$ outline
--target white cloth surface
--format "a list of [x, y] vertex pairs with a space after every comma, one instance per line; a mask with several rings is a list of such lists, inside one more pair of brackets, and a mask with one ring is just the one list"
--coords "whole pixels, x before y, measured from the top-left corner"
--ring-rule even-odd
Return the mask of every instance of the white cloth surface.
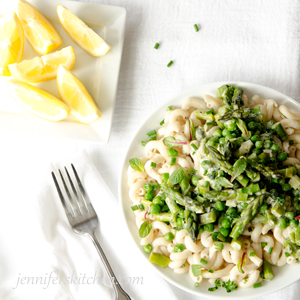
[[[121, 221], [113, 225], [111, 218], [119, 220], [116, 212], [109, 218], [104, 209], [117, 209], [117, 182], [123, 156], [129, 141], [143, 120], [160, 104], [184, 89], [210, 82], [230, 80], [252, 82], [272, 87], [299, 101], [299, 53], [300, 35], [299, 26], [300, 6], [297, 0], [243, 1], [191, 0], [187, 1], [161, 0], [146, 1], [132, 0], [98, 0], [93, 2], [122, 6], [127, 9], [126, 35], [110, 141], [108, 145], [95, 145], [42, 138], [1, 133], [0, 179], [1, 185], [0, 236], [0, 300], [51, 299], [112, 299], [111, 290], [103, 285], [63, 285], [53, 284], [43, 290], [43, 285], [24, 284], [13, 290], [19, 277], [45, 276], [53, 270], [60, 270], [60, 277], [83, 273], [90, 277], [97, 273], [100, 277], [105, 275], [102, 265], [92, 244], [84, 238], [74, 234], [68, 226], [49, 174], [49, 163], [59, 161], [68, 162], [77, 152], [76, 165], [100, 217], [100, 229], [99, 238], [115, 272], [122, 278], [143, 276], [145, 285], [123, 285], [135, 300], [159, 299], [203, 299], [182, 291], [159, 278], [140, 257], [138, 251], [132, 243]], [[261, 300], [299, 299], [300, 283], [298, 282]], [[99, 172], [114, 197], [102, 186], [93, 184], [102, 181], [95, 169]], [[192, 26], [197, 23], [201, 31], [196, 33]], [[82, 152], [84, 148], [87, 152], [95, 167]], [[175, 62], [170, 68], [166, 66], [171, 59]], [[156, 42], [161, 43], [158, 50], [153, 49]]]

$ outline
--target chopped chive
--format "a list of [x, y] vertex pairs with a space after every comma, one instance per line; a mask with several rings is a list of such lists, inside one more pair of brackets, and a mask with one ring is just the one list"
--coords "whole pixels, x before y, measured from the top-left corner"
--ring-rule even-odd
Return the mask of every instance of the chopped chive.
[[203, 186], [208, 187], [209, 187], [209, 181], [205, 181], [205, 185]]
[[156, 167], [156, 163], [152, 162], [151, 163], [151, 167], [155, 168]]
[[154, 136], [153, 134], [150, 138], [149, 136], [149, 141], [156, 140], [157, 139], [157, 135], [155, 134]]
[[175, 165], [176, 163], [176, 157], [172, 157], [171, 160], [170, 165]]
[[148, 141], [141, 141], [142, 146], [145, 146], [146, 145]]
[[197, 33], [199, 30], [198, 26], [196, 25], [198, 24], [194, 24], [194, 28]]
[[143, 204], [140, 204], [139, 207], [141, 210], [144, 210], [145, 208]]
[[195, 287], [199, 287], [200, 286], [199, 282], [196, 282], [195, 285]]
[[292, 145], [294, 145], [294, 140], [289, 140], [289, 144]]
[[260, 246], [264, 247], [268, 245], [268, 243], [265, 242], [260, 244], [262, 245]]
[[196, 153], [194, 152], [191, 154], [194, 155]]
[[159, 43], [156, 43], [154, 47], [156, 49], [158, 49], [159, 45]]
[[206, 114], [213, 114], [214, 113], [214, 109], [212, 109], [208, 111], [207, 110]]
[[168, 106], [166, 110], [166, 111], [170, 111], [176, 109], [172, 106]]
[[255, 252], [250, 252], [250, 255], [251, 257], [256, 256]]
[[159, 124], [160, 124], [161, 127], [165, 122], [164, 118]]
[[212, 173], [214, 174], [209, 175], [209, 178], [212, 180], [214, 180], [216, 176], [216, 172]]
[[206, 175], [208, 172], [208, 170], [205, 170], [203, 174], [204, 175]]
[[181, 265], [181, 268], [184, 268], [185, 266], [185, 264]]
[[258, 288], [262, 286], [261, 283], [255, 283], [253, 286], [253, 288]]
[[284, 253], [286, 257], [289, 257], [290, 255], [290, 253], [288, 252], [286, 252]]
[[191, 145], [194, 149], [194, 150], [198, 150], [198, 148], [193, 142]]
[[138, 210], [138, 206], [136, 205], [132, 206], [131, 207], [132, 211]]
[[173, 63], [172, 59], [168, 64], [167, 67], [170, 67]]
[[216, 125], [216, 123], [214, 122], [207, 122], [206, 125]]
[[270, 247], [269, 251], [268, 252], [268, 253], [270, 256], [273, 250], [273, 247]]
[[209, 270], [208, 272], [213, 273], [214, 273], [214, 270], [210, 269]]
[[206, 259], [201, 258], [200, 263], [204, 265], [207, 265], [208, 261], [204, 260]]
[[146, 134], [150, 137], [157, 134], [156, 130], [153, 130], [149, 132]]

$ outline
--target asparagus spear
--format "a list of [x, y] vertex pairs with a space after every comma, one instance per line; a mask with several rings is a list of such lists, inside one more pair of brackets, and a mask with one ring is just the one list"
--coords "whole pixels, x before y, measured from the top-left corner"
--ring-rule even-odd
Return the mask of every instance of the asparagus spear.
[[185, 218], [186, 222], [185, 227], [186, 230], [191, 237], [194, 242], [196, 242], [198, 234], [197, 217], [196, 213], [191, 211], [185, 210]]
[[217, 89], [217, 95], [218, 97], [223, 99], [223, 104], [226, 105], [226, 103], [229, 107], [231, 105], [232, 97], [234, 93], [234, 87], [231, 85], [224, 85]]
[[171, 222], [172, 220], [172, 214], [168, 212], [164, 212], [166, 213], [159, 213], [154, 215], [155, 219], [159, 221], [166, 222]]
[[280, 139], [284, 141], [284, 140], [288, 139], [288, 136], [281, 123], [279, 122], [275, 123], [271, 128], [271, 129], [275, 130], [275, 131], [280, 138]]
[[267, 166], [263, 166], [259, 164], [255, 161], [253, 160], [249, 160], [248, 158], [248, 162], [251, 166], [252, 167], [257, 170], [263, 175], [266, 177], [269, 177], [277, 179], [283, 178], [284, 176], [280, 173], [272, 168]]
[[186, 208], [197, 213], [203, 213], [204, 211], [203, 206], [199, 205], [199, 203], [195, 200], [187, 196], [183, 196], [183, 195], [176, 191], [165, 183], [164, 182], [161, 186], [161, 190], [167, 194], [167, 196], [174, 200], [179, 204], [186, 207]]
[[236, 87], [234, 91], [233, 97], [232, 98], [232, 102], [234, 109], [237, 109], [244, 105], [244, 102], [242, 98], [243, 92], [242, 88]]
[[151, 252], [151, 254], [149, 260], [151, 262], [155, 264], [159, 265], [159, 266], [164, 268], [164, 267], [168, 266], [168, 265], [170, 262], [170, 258], [163, 255], [159, 253]]
[[238, 219], [229, 236], [236, 240], [243, 232], [246, 226], [257, 213], [258, 213], [259, 209], [263, 202], [265, 196], [264, 194], [262, 195], [257, 197], [249, 203], [245, 209], [241, 212], [240, 219]]
[[195, 117], [198, 119], [200, 119], [210, 121], [214, 121], [214, 115], [211, 113], [207, 114], [206, 111], [202, 111], [198, 109], [195, 113]]
[[212, 210], [211, 212], [200, 215], [200, 222], [201, 224], [205, 224], [214, 223], [216, 220], [217, 219], [216, 210]]
[[212, 201], [225, 201], [236, 198], [236, 192], [237, 191], [228, 189], [229, 190], [217, 191], [212, 190], [207, 192], [202, 196], [205, 198]]

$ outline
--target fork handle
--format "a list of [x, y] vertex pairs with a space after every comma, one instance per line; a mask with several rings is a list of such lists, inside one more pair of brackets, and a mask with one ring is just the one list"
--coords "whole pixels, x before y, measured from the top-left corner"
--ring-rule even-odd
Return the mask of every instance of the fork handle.
[[110, 265], [102, 248], [98, 240], [95, 235], [94, 231], [91, 233], [85, 233], [86, 236], [90, 238], [96, 248], [99, 255], [102, 261], [109, 276], [113, 289], [114, 292], [115, 300], [132, 300], [129, 295], [125, 292], [119, 283]]

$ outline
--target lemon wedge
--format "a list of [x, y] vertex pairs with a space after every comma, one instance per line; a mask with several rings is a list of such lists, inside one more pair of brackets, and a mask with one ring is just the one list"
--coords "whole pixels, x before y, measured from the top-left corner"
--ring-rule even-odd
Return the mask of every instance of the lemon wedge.
[[65, 105], [62, 101], [53, 95], [42, 89], [36, 87], [27, 83], [14, 79], [13, 79], [8, 82], [8, 88], [11, 95], [14, 99], [26, 109], [30, 112], [38, 116], [47, 120], [54, 121], [59, 121], [67, 117], [71, 109]]
[[47, 18], [36, 8], [30, 3], [25, 0], [19, 0], [16, 5], [17, 13], [25, 31], [25, 35], [28, 41], [37, 53], [44, 55], [50, 52], [59, 46], [62, 42], [61, 38], [55, 28]]
[[24, 45], [24, 34], [22, 26], [15, 12], [10, 12], [3, 16], [0, 20], [0, 75], [10, 76], [10, 73], [7, 65], [21, 61], [23, 53]]
[[94, 56], [103, 56], [109, 51], [111, 47], [96, 33], [89, 27], [80, 19], [65, 7], [59, 4], [57, 7], [57, 12], [60, 22], [64, 29], [74, 42], [75, 42], [84, 50], [88, 53]]
[[101, 113], [97, 105], [85, 87], [80, 80], [76, 77], [74, 73], [70, 71], [66, 68], [64, 66], [60, 65], [58, 69], [57, 76], [57, 81], [58, 91], [62, 100], [71, 108], [70, 114], [80, 122], [87, 124], [95, 121], [101, 117]]
[[70, 70], [72, 68], [75, 62], [75, 54], [71, 45], [59, 51], [54, 52], [40, 57], [36, 57], [30, 60], [23, 60], [22, 62], [9, 65], [9, 70], [12, 76], [13, 76], [17, 79], [27, 82], [35, 83], [56, 78], [58, 66], [61, 64]]

